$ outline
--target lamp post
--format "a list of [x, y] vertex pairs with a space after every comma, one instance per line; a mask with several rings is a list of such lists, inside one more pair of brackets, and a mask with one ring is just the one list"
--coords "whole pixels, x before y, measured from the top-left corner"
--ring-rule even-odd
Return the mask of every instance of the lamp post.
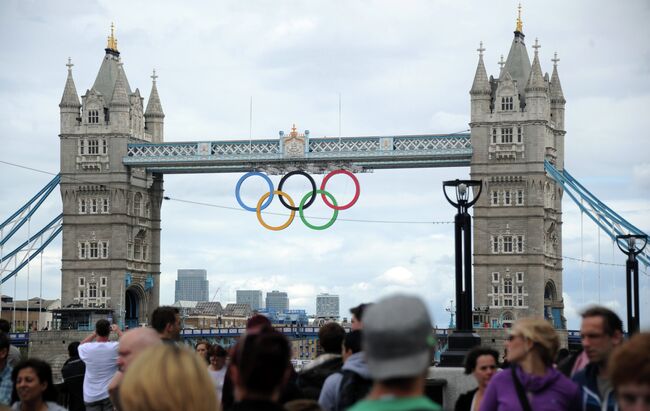
[[[643, 251], [647, 244], [648, 236], [644, 234], [642, 235], [617, 235], [617, 244], [620, 250], [628, 256], [626, 263], [626, 283], [627, 305], [627, 322], [629, 336], [639, 331], [639, 273], [637, 255]], [[623, 248], [624, 244], [628, 248]]]
[[[461, 366], [465, 355], [473, 346], [480, 344], [480, 337], [473, 333], [472, 314], [472, 270], [471, 217], [467, 211], [479, 200], [482, 189], [482, 180], [461, 180], [457, 179], [443, 182], [443, 192], [448, 202], [458, 210], [455, 219], [455, 279], [456, 305], [456, 330], [449, 336], [448, 351], [442, 354], [441, 365], [446, 366]], [[451, 199], [448, 193], [452, 188], [455, 192], [455, 201]]]

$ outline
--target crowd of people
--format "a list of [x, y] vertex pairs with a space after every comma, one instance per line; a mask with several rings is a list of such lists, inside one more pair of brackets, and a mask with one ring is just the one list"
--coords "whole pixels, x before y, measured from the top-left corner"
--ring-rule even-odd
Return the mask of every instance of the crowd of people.
[[[180, 315], [175, 307], [159, 307], [152, 315], [152, 327], [142, 327], [123, 332], [106, 320], [97, 321], [94, 332], [81, 341], [68, 345], [69, 358], [62, 367], [64, 404], [60, 406], [61, 394], [54, 386], [50, 364], [34, 358], [23, 360], [12, 354], [7, 322], [0, 319], [0, 410], [140, 411], [215, 410], [252, 411], [422, 411], [443, 409], [426, 395], [426, 380], [437, 373], [431, 367], [435, 341], [430, 316], [421, 298], [394, 294], [371, 304], [363, 304], [352, 309], [352, 330], [348, 332], [336, 323], [326, 323], [318, 331], [322, 354], [297, 373], [291, 364], [291, 347], [286, 337], [273, 328], [267, 317], [257, 314], [248, 320], [245, 334], [229, 349], [200, 340], [193, 349], [180, 342]], [[466, 355], [464, 370], [476, 380], [476, 388], [460, 395], [451, 406], [457, 411], [561, 411], [565, 410], [600, 411], [650, 411], [650, 333], [638, 333], [626, 341], [621, 320], [615, 313], [605, 307], [591, 307], [583, 312], [580, 331], [583, 351], [570, 355], [565, 351], [560, 354], [560, 338], [550, 323], [542, 318], [522, 318], [508, 332], [505, 357], [501, 363], [498, 352], [488, 347], [475, 347]]]

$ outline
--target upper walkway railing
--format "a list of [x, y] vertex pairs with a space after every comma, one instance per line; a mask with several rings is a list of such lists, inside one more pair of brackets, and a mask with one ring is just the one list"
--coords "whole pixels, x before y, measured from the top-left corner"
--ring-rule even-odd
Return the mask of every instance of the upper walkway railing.
[[194, 142], [129, 144], [123, 163], [130, 166], [143, 167], [152, 172], [169, 173], [191, 173], [246, 172], [254, 169], [273, 174], [282, 173], [288, 168], [298, 168], [313, 172], [324, 172], [336, 168], [347, 168], [357, 172], [374, 169], [469, 166], [472, 154], [472, 150], [469, 133], [454, 134], [353, 137], [333, 138], [329, 137], [313, 138], [306, 136], [281, 136], [279, 140], [251, 140]]

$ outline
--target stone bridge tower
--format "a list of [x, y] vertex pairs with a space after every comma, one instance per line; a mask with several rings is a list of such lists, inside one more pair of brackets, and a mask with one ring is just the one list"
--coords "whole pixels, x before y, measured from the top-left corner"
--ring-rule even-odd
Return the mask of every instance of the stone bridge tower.
[[483, 193], [474, 210], [474, 306], [479, 308], [474, 314], [474, 322], [493, 327], [507, 327], [519, 317], [543, 314], [557, 328], [565, 328], [562, 293], [562, 215], [561, 210], [562, 189], [545, 173], [544, 160], [548, 160], [560, 170], [564, 167], [564, 111], [565, 103], [557, 69], [557, 55], [553, 60], [553, 75], [543, 74], [539, 58], [539, 43], [535, 41], [532, 66], [527, 53], [520, 14], [511, 47], [506, 61], [501, 57], [499, 74], [488, 78], [483, 60], [483, 46], [479, 47], [479, 60], [471, 91], [471, 139], [473, 150], [471, 165], [471, 178], [483, 180]]
[[146, 321], [159, 302], [160, 251], [160, 210], [162, 201], [163, 183], [161, 175], [147, 174], [144, 169], [125, 167], [121, 158], [126, 155], [128, 143], [149, 142], [162, 142], [164, 116], [157, 91], [155, 71], [150, 97], [145, 111], [139, 89], [132, 91], [126, 76], [112, 29], [100, 68], [93, 86], [79, 99], [72, 75], [72, 63], [68, 63], [68, 75], [60, 105], [61, 191], [63, 204], [62, 299], [61, 326], [75, 328], [83, 324], [93, 325], [96, 319], [109, 316], [121, 324], [132, 326]]

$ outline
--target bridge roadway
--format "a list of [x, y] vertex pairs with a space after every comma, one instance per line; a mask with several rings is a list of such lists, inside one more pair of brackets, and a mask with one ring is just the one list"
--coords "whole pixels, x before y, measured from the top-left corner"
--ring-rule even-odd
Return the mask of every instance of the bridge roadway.
[[338, 168], [345, 168], [357, 173], [374, 169], [469, 166], [472, 154], [470, 133], [422, 135], [352, 137], [335, 138], [331, 137], [310, 138], [307, 131], [305, 135], [292, 133], [285, 137], [282, 133], [279, 139], [189, 142], [146, 143], [128, 144], [127, 153], [122, 160], [125, 165], [143, 168], [155, 173], [204, 173], [264, 171], [270, 174], [280, 174], [289, 169], [301, 169], [313, 173], [326, 172]]

